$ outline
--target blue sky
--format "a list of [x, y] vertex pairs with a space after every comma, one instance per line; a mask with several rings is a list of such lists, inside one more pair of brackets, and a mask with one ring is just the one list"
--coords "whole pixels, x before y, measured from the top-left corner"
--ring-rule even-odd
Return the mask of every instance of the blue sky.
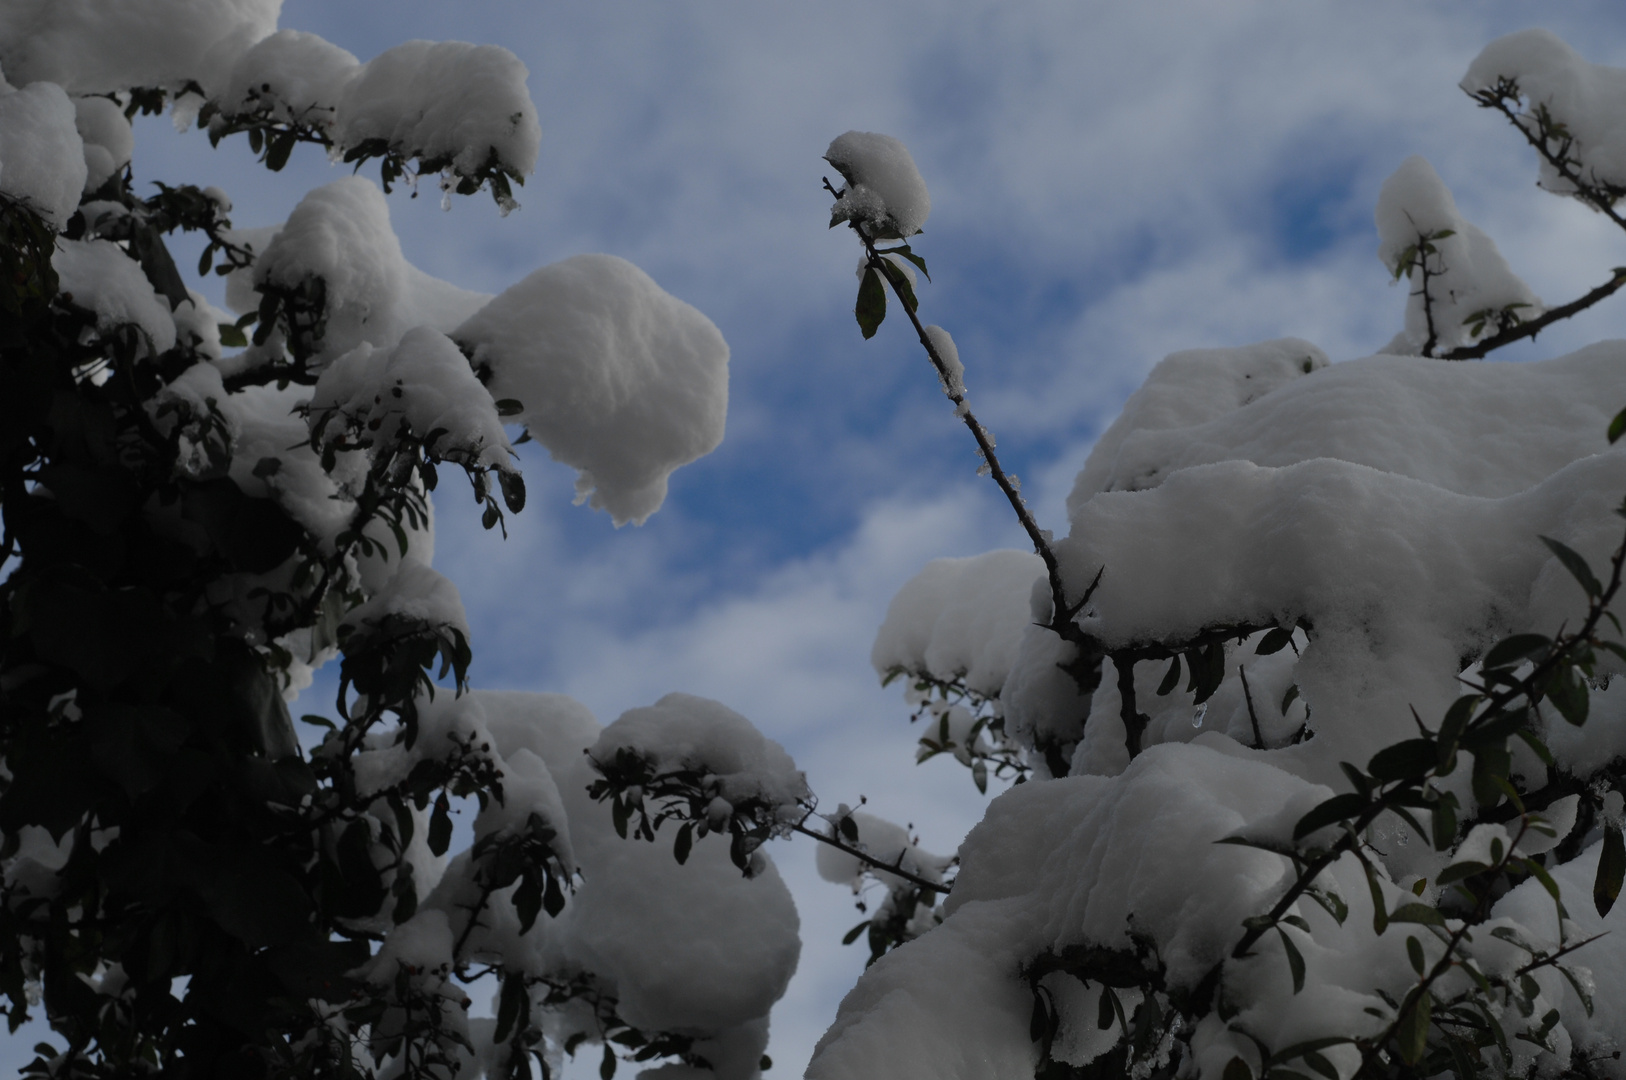
[[[941, 761], [915, 769], [906, 708], [868, 669], [868, 646], [892, 593], [928, 560], [1022, 542], [900, 319], [864, 343], [851, 318], [857, 250], [846, 230], [827, 231], [824, 146], [848, 128], [892, 133], [909, 145], [933, 193], [933, 214], [915, 248], [933, 267], [921, 314], [955, 334], [974, 402], [1048, 527], [1065, 531], [1062, 501], [1093, 440], [1155, 361], [1171, 350], [1302, 335], [1339, 360], [1372, 353], [1399, 329], [1404, 296], [1376, 260], [1371, 212], [1380, 183], [1408, 154], [1423, 153], [1540, 296], [1563, 303], [1626, 262], [1626, 244], [1580, 207], [1534, 191], [1535, 163], [1521, 140], [1454, 87], [1476, 51], [1496, 35], [1529, 25], [1536, 8], [1520, 3], [921, 3], [464, 0], [459, 3], [286, 1], [281, 26], [316, 32], [365, 59], [409, 37], [505, 44], [526, 62], [544, 133], [543, 154], [513, 216], [500, 220], [487, 199], [390, 199], [407, 257], [435, 276], [494, 293], [538, 266], [586, 250], [624, 255], [717, 322], [732, 346], [730, 429], [720, 450], [674, 475], [667, 505], [642, 528], [613, 529], [607, 517], [570, 504], [572, 472], [525, 447], [530, 503], [504, 541], [482, 531], [461, 480], [438, 491], [438, 567], [460, 586], [473, 624], [478, 686], [571, 692], [607, 721], [672, 689], [719, 698], [785, 744], [828, 804], [867, 795], [881, 813], [916, 824], [928, 849], [950, 852], [984, 806], [962, 771]], [[776, 851], [803, 914], [803, 967], [774, 1017], [774, 1078], [796, 1076], [864, 958], [837, 942], [856, 917], [841, 891], [816, 881], [805, 843]], [[338, 173], [308, 147], [276, 176], [255, 167], [241, 136], [213, 151], [200, 133], [174, 134], [166, 119], [142, 122], [135, 159], [136, 178], [216, 183], [233, 197], [240, 226], [279, 222], [301, 195]], [[1602, 2], [1541, 5], [1538, 17], [1595, 62], [1626, 66], [1626, 13]], [[1546, 356], [1626, 331], [1626, 307], [1616, 306], [1554, 330], [1517, 357]]]

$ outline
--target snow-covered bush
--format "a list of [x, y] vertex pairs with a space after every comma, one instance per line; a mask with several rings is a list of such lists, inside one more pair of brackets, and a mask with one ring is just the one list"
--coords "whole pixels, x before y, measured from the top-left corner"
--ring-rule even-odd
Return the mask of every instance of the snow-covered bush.
[[[796, 909], [770, 861], [751, 850], [749, 878], [713, 843], [678, 865], [665, 850], [622, 841], [625, 822], [589, 795], [601, 747], [668, 746], [723, 805], [717, 825], [763, 813], [770, 833], [802, 822], [806, 787], [786, 755], [717, 703], [670, 697], [607, 728], [565, 697], [468, 691], [469, 626], [455, 585], [434, 570], [430, 498], [447, 463], [467, 474], [489, 530], [526, 497], [506, 420], [581, 472], [577, 491], [622, 524], [659, 509], [670, 472], [716, 447], [727, 410], [728, 347], [710, 321], [620, 258], [586, 254], [541, 269], [496, 298], [433, 279], [403, 258], [384, 191], [358, 174], [310, 191], [281, 225], [239, 229], [226, 193], [133, 173], [131, 117], [168, 109], [229, 153], [248, 145], [274, 171], [302, 141], [356, 166], [380, 158], [383, 183], [437, 176], [447, 197], [488, 188], [505, 214], [537, 155], [539, 130], [520, 61], [500, 46], [412, 41], [365, 63], [316, 36], [276, 27], [277, 0], [135, 0], [115, 5], [31, 3], [0, 5], [0, 461], [4, 524], [0, 565], [0, 995], [12, 1029], [41, 1013], [55, 1032], [27, 1071], [41, 1076], [507, 1076], [554, 1075], [581, 1044], [602, 1045], [606, 1078], [621, 1056], [750, 1080], [762, 1067], [769, 1011], [799, 958]], [[317, 717], [302, 743], [286, 707], [318, 666], [341, 656], [336, 721]], [[200, 274], [225, 274], [229, 313], [189, 286], [165, 242], [178, 229], [207, 237]], [[471, 845], [451, 851], [456, 801], [476, 809]]]
[[[1033, 542], [1034, 550], [931, 563], [895, 598], [872, 654], [883, 679], [902, 678], [926, 728], [920, 757], [953, 755], [984, 785], [991, 767], [1017, 779], [963, 843], [951, 893], [860, 978], [814, 1055], [810, 1078], [1203, 1077], [1220, 1080], [1433, 1076], [1626, 1076], [1626, 937], [1622, 929], [1622, 792], [1626, 787], [1626, 654], [1619, 622], [1626, 484], [1626, 344], [1609, 342], [1541, 363], [1466, 363], [1602, 300], [1626, 282], [1617, 274], [1574, 302], [1548, 307], [1513, 273], [1488, 236], [1462, 218], [1442, 180], [1423, 158], [1408, 159], [1383, 187], [1377, 209], [1380, 260], [1410, 287], [1404, 327], [1384, 355], [1334, 364], [1312, 344], [1292, 339], [1175, 354], [1158, 365], [1094, 448], [1068, 499], [1069, 535], [1041, 530], [967, 402], [961, 359], [945, 331], [921, 323], [907, 245], [918, 174], [896, 143], [856, 132], [833, 142], [827, 157], [843, 176], [831, 224], [849, 222], [865, 249], [855, 315], [866, 338], [884, 317], [889, 284], [991, 474]], [[1626, 72], [1591, 66], [1551, 35], [1533, 30], [1491, 44], [1461, 84], [1480, 105], [1502, 111], [1538, 152], [1544, 188], [1579, 199], [1624, 228]], [[827, 877], [849, 881], [861, 868], [830, 866]]]

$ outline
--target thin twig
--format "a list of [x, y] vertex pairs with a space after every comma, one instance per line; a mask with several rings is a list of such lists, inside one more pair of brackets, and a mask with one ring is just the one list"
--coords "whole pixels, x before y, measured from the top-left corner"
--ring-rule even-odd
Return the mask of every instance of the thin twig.
[[870, 239], [859, 232], [868, 256], [868, 266], [889, 284], [912, 324], [956, 411], [974, 438], [993, 479], [1005, 496], [1046, 567], [1053, 608], [1050, 628], [1060, 633], [1087, 601], [1088, 595], [1076, 605], [1068, 604], [1058, 561], [1051, 546], [1048, 532], [1040, 528], [1012, 480], [1002, 467], [986, 430], [971, 411], [963, 393], [955, 389], [957, 383], [926, 331], [913, 306], [906, 302], [886, 273], [881, 256]]
[[1239, 664], [1238, 669], [1255, 740], [1257, 749], [1265, 749], [1264, 741], [1256, 714], [1246, 673], [1245, 665]]
[[1478, 359], [1499, 348], [1523, 338], [1533, 338], [1542, 330], [1553, 323], [1571, 317], [1612, 295], [1626, 285], [1626, 267], [1614, 269], [1611, 279], [1568, 304], [1546, 310], [1542, 315], [1501, 331], [1472, 346], [1462, 346], [1441, 354], [1441, 358], [1449, 360]]
[[946, 895], [951, 890], [951, 885], [931, 881], [901, 868], [902, 852], [895, 863], [886, 863], [859, 849], [846, 844], [832, 836], [814, 829], [809, 829], [801, 821], [790, 826], [794, 831], [810, 837], [857, 858], [874, 869], [881, 870], [899, 877], [922, 889]]

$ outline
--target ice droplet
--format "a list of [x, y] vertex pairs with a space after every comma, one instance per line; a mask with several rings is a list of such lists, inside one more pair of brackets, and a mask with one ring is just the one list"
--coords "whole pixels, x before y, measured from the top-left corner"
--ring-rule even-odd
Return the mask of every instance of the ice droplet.
[[1205, 719], [1208, 706], [1206, 702], [1197, 707], [1192, 719], [1192, 728], [1197, 729], [1202, 727]]

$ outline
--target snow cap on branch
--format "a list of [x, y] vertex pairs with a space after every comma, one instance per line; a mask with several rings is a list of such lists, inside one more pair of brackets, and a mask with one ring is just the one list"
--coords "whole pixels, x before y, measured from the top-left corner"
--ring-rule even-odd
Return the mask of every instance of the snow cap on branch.
[[1452, 196], [1431, 165], [1419, 155], [1408, 158], [1382, 185], [1376, 209], [1380, 260], [1398, 278], [1404, 278], [1410, 286], [1404, 329], [1385, 351], [1413, 356], [1429, 349], [1432, 356], [1541, 313], [1541, 302], [1524, 282], [1514, 274], [1488, 234], [1460, 216]]
[[612, 761], [619, 750], [628, 749], [652, 761], [656, 772], [693, 771], [715, 779], [720, 797], [733, 804], [756, 798], [790, 812], [809, 795], [805, 776], [779, 744], [764, 737], [749, 720], [718, 702], [687, 694], [669, 693], [652, 706], [630, 709], [604, 731], [589, 754], [595, 761]]
[[[1501, 81], [1511, 80], [1532, 113], [1542, 108], [1573, 140], [1567, 151], [1583, 181], [1619, 188], [1626, 185], [1626, 70], [1589, 63], [1549, 29], [1533, 28], [1500, 37], [1485, 47], [1472, 63], [1459, 85], [1472, 96], [1495, 91]], [[1575, 186], [1543, 159], [1541, 163], [1540, 186], [1557, 194], [1573, 194]]]
[[104, 97], [81, 97], [74, 100], [76, 127], [83, 141], [87, 174], [83, 185], [86, 192], [95, 191], [116, 172], [129, 163], [133, 152], [134, 138], [131, 124], [117, 103]]
[[394, 441], [402, 423], [437, 456], [469, 467], [514, 472], [513, 452], [492, 399], [454, 343], [443, 334], [424, 326], [409, 330], [393, 349], [376, 349], [365, 342], [324, 369], [311, 397], [309, 418], [312, 429], [330, 441], [352, 429], [368, 443], [388, 445]]
[[76, 127], [74, 104], [60, 87], [40, 81], [18, 90], [7, 89], [0, 78], [0, 194], [24, 203], [57, 229], [62, 229], [77, 207], [86, 182], [85, 149]]
[[664, 291], [638, 267], [615, 256], [585, 253], [539, 269], [498, 296], [451, 333], [471, 354], [476, 366], [490, 367], [490, 390], [497, 399], [517, 399], [524, 408], [517, 418], [560, 461], [578, 469], [577, 499], [608, 511], [616, 524], [643, 522], [663, 504], [671, 471], [711, 451], [722, 439], [728, 400], [728, 347], [715, 325], [698, 310]]
[[293, 290], [316, 278], [323, 282], [326, 322], [321, 343], [324, 356], [336, 356], [366, 342], [379, 347], [393, 346], [410, 327], [423, 325], [448, 332], [487, 302], [490, 296], [465, 290], [429, 276], [406, 261], [392, 227], [387, 200], [371, 181], [351, 175], [309, 192], [259, 252], [251, 277], [257, 287]]
[[832, 141], [824, 157], [848, 182], [832, 209], [832, 225], [851, 220], [869, 240], [902, 239], [920, 232], [931, 211], [930, 194], [907, 148], [893, 136], [851, 130]]
[[1037, 554], [1016, 550], [999, 550], [968, 558], [945, 558], [932, 561], [894, 596], [872, 648], [871, 662], [879, 675], [898, 669], [947, 681], [962, 677], [969, 689], [988, 698], [999, 694], [1011, 669], [1023, 632], [1030, 622], [1029, 599], [1034, 581], [1046, 572]]
[[154, 290], [139, 263], [114, 242], [100, 239], [78, 241], [59, 239], [52, 263], [59, 276], [62, 291], [70, 295], [75, 306], [95, 313], [98, 330], [105, 334], [121, 326], [135, 326], [143, 336], [143, 354], [149, 356], [169, 350], [176, 342], [175, 322], [168, 305]]
[[116, 4], [90, 0], [14, 0], [0, 6], [0, 64], [9, 80], [20, 85], [39, 80], [55, 82], [74, 95], [104, 94], [143, 86], [177, 90], [190, 79], [209, 89], [216, 87], [246, 48], [274, 31], [283, 0], [120, 0]]

